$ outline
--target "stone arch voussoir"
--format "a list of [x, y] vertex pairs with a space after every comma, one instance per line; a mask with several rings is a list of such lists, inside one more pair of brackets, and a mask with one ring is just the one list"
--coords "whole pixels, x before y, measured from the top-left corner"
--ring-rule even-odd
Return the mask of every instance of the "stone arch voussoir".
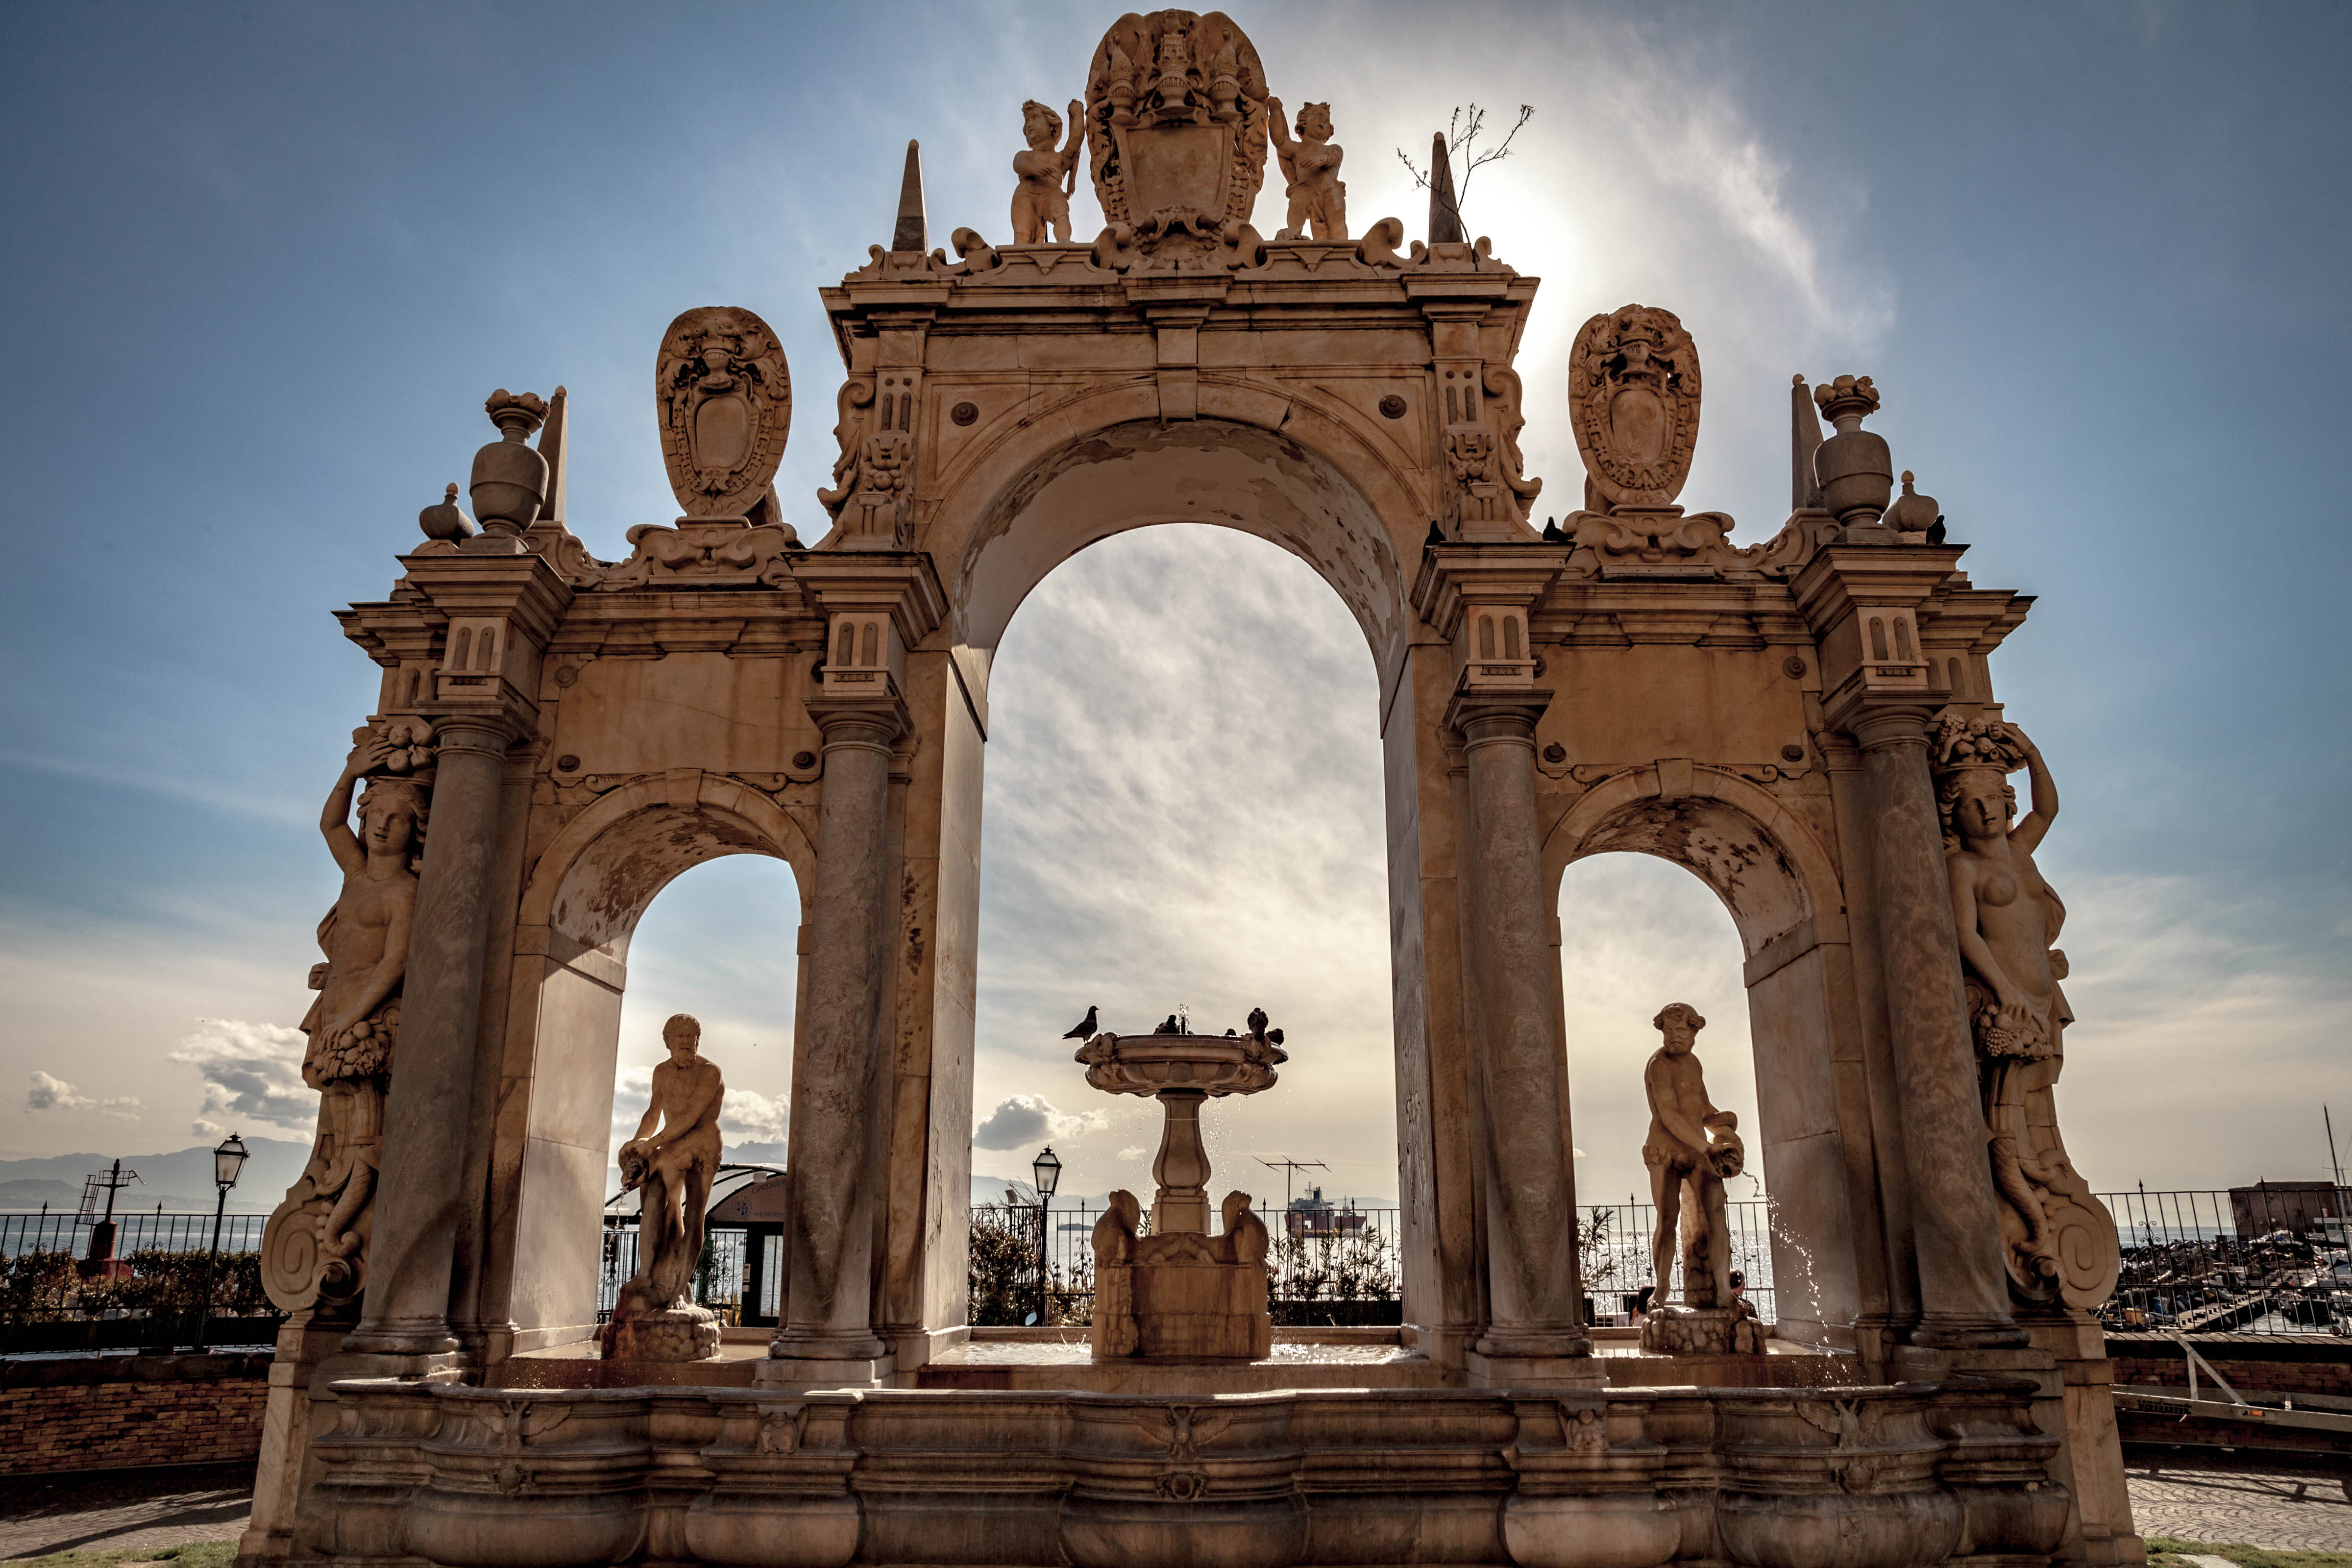
[[1585, 793], [1554, 826], [1544, 846], [1544, 873], [1549, 900], [1556, 907], [1566, 867], [1581, 858], [1612, 851], [1647, 853], [1683, 866], [1709, 885], [1729, 911], [1749, 957], [1810, 917], [1843, 914], [1844, 898], [1835, 861], [1811, 826], [1768, 790], [1727, 771], [1702, 765], [1691, 767], [1687, 787], [1667, 795], [1657, 765], [1649, 765], [1611, 775]]
[[520, 925], [547, 929], [581, 946], [620, 952], [651, 900], [677, 875], [704, 861], [730, 854], [761, 854], [784, 860], [792, 868], [804, 906], [816, 865], [814, 845], [802, 824], [767, 795], [738, 780], [693, 769], [641, 777], [604, 794], [570, 822], [536, 863], [520, 901]]

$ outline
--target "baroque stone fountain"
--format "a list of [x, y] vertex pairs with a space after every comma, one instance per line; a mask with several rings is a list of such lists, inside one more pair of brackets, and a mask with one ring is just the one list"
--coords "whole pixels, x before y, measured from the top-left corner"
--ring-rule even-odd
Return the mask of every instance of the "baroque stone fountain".
[[1200, 1109], [1206, 1098], [1260, 1092], [1278, 1081], [1277, 1066], [1288, 1059], [1276, 1033], [1269, 1039], [1263, 1011], [1252, 1011], [1248, 1035], [1195, 1036], [1174, 1016], [1150, 1036], [1097, 1033], [1076, 1052], [1091, 1086], [1105, 1092], [1152, 1096], [1163, 1109], [1163, 1134], [1152, 1170], [1158, 1184], [1147, 1234], [1133, 1194], [1115, 1191], [1093, 1234], [1097, 1290], [1092, 1332], [1094, 1360], [1136, 1357], [1148, 1360], [1262, 1359], [1271, 1354], [1272, 1323], [1268, 1309], [1267, 1231], [1245, 1192], [1231, 1192], [1222, 1205], [1223, 1235], [1208, 1235], [1210, 1164], [1201, 1138]]

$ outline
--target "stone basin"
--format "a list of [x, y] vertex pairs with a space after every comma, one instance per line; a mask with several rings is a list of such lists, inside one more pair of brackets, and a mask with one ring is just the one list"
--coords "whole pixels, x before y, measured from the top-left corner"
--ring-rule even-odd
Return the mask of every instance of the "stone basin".
[[1111, 1032], [1096, 1035], [1076, 1053], [1076, 1060], [1087, 1066], [1087, 1084], [1105, 1092], [1155, 1096], [1170, 1090], [1193, 1091], [1210, 1097], [1258, 1093], [1279, 1081], [1276, 1068], [1288, 1059], [1285, 1050], [1255, 1037], [1161, 1034], [1123, 1037]]

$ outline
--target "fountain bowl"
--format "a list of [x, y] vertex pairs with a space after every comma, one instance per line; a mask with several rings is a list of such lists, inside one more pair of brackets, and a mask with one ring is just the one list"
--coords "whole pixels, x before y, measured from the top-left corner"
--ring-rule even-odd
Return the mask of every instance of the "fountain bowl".
[[1278, 1082], [1277, 1067], [1287, 1060], [1286, 1053], [1268, 1041], [1249, 1036], [1200, 1036], [1160, 1033], [1125, 1037], [1107, 1032], [1094, 1036], [1076, 1053], [1076, 1059], [1087, 1067], [1087, 1084], [1104, 1092], [1154, 1096], [1169, 1091], [1190, 1091], [1212, 1097], [1258, 1093]]

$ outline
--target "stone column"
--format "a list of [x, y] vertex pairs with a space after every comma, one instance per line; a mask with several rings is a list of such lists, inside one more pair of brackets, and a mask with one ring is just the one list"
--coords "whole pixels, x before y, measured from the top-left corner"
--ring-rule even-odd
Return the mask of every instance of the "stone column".
[[1583, 1324], [1572, 1182], [1563, 1134], [1565, 1076], [1554, 1029], [1549, 928], [1542, 900], [1539, 827], [1535, 790], [1535, 726], [1549, 694], [1525, 690], [1507, 694], [1457, 696], [1449, 720], [1465, 736], [1471, 804], [1470, 903], [1489, 1145], [1487, 1242], [1491, 1322], [1475, 1350], [1491, 1363], [1591, 1354]]
[[789, 1161], [793, 1180], [784, 1240], [788, 1305], [761, 1380], [830, 1384], [874, 1381], [885, 1347], [873, 1330], [874, 1194], [871, 1152], [880, 1081], [880, 1004], [886, 953], [887, 816], [893, 742], [907, 726], [906, 709], [896, 696], [813, 696], [807, 705], [824, 734], [815, 888], [806, 919], [812, 933], [803, 1049], [793, 1081]]
[[457, 1349], [447, 1321], [455, 1240], [467, 1205], [479, 1197], [464, 1190], [462, 1175], [472, 1092], [505, 756], [515, 730], [504, 714], [435, 717], [438, 756], [384, 1124], [362, 1320], [343, 1343], [350, 1352], [437, 1359]]
[[2011, 1320], [1979, 1092], [1935, 795], [1927, 763], [1927, 707], [1903, 702], [1874, 707], [1846, 726], [1862, 746], [1872, 813], [1874, 887], [1918, 1264], [1921, 1318], [1909, 1338], [1922, 1345], [1962, 1348], [2022, 1345], [2027, 1334]]

